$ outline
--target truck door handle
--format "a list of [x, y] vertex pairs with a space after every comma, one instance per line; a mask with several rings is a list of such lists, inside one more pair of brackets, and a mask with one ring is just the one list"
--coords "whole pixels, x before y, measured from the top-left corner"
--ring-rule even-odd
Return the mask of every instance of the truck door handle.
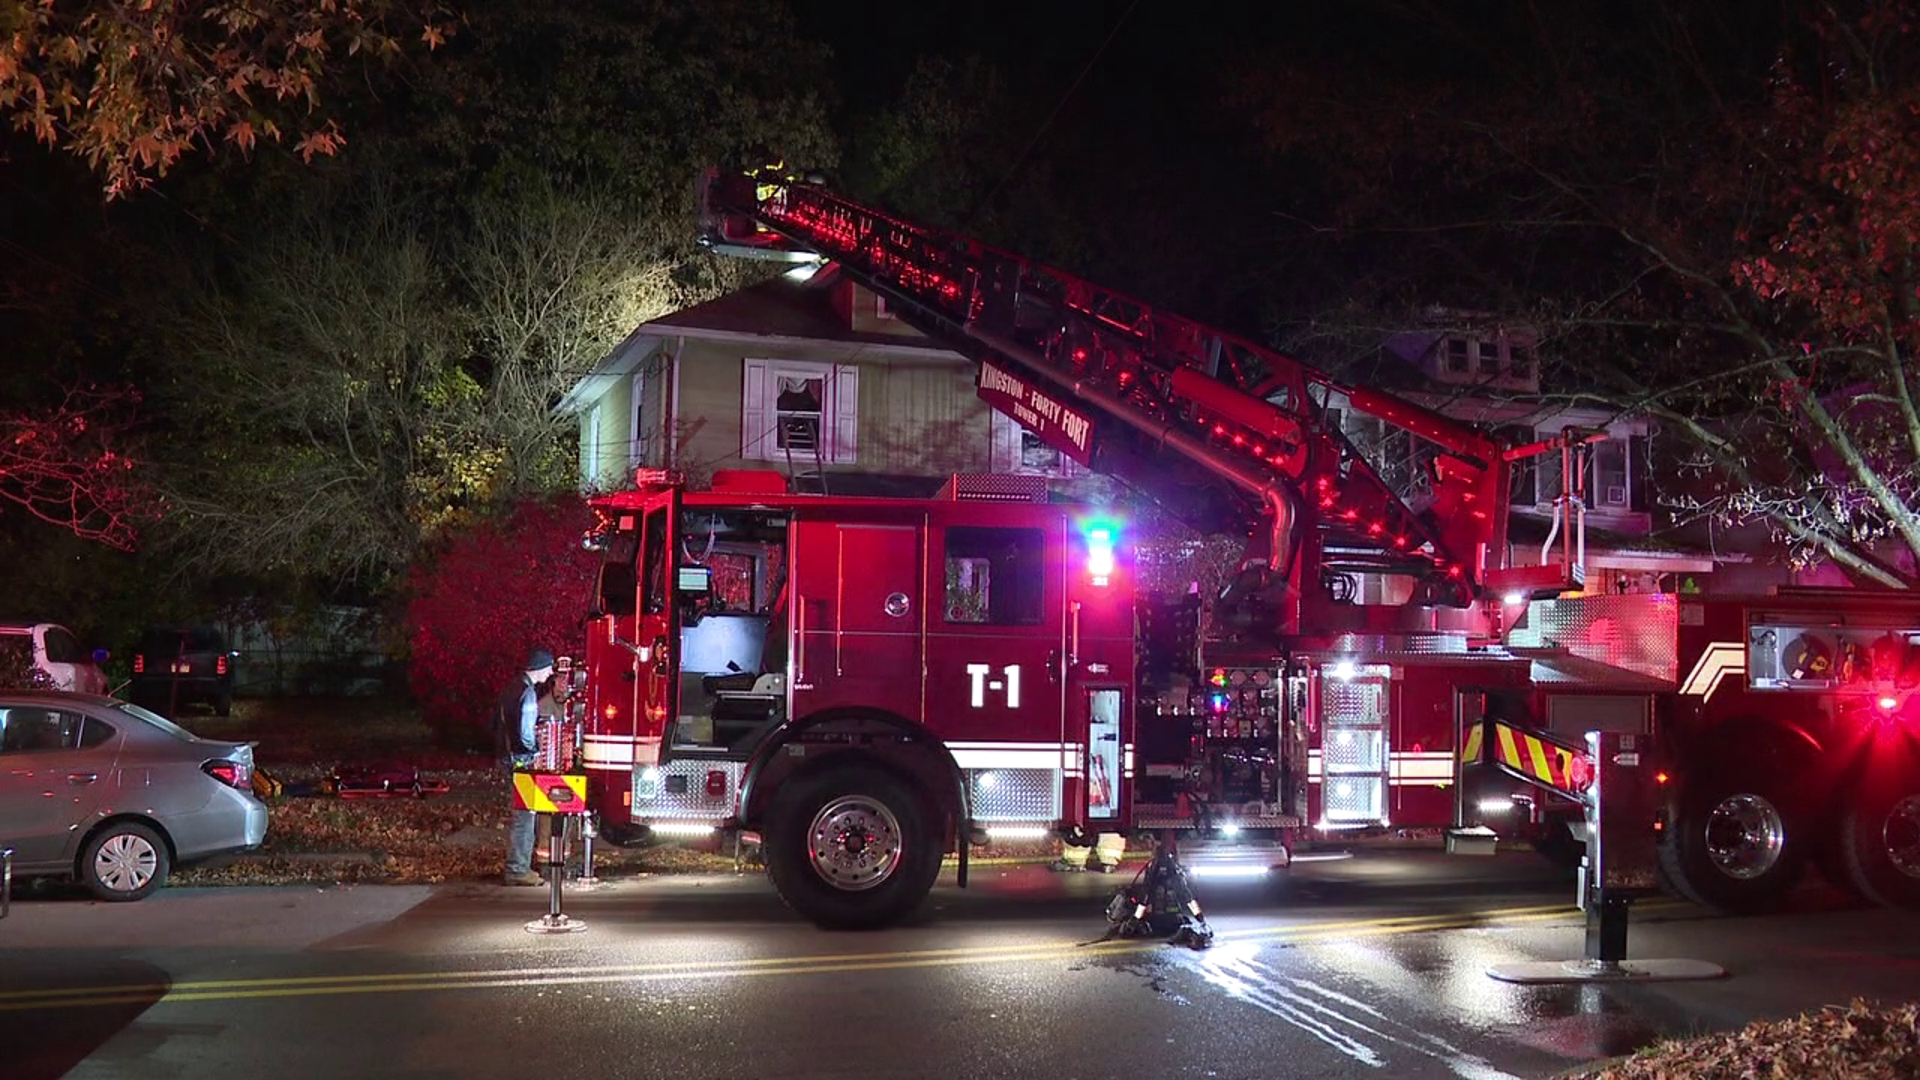
[[808, 597], [796, 594], [796, 605], [794, 611], [795, 622], [793, 634], [794, 680], [796, 684], [806, 684], [808, 677], [806, 635], [807, 631], [807, 609], [809, 602]]
[[90, 784], [96, 781], [98, 777], [96, 773], [72, 773], [67, 776], [69, 784], [76, 786]]

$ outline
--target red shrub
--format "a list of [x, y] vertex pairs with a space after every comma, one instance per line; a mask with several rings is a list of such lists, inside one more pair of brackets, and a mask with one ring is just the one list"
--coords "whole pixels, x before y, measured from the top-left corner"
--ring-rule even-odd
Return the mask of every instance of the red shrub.
[[545, 648], [557, 655], [581, 656], [584, 645], [583, 625], [599, 558], [581, 549], [580, 540], [593, 521], [591, 513], [578, 497], [520, 503], [502, 518], [470, 527], [446, 538], [431, 557], [412, 571], [407, 623], [411, 647], [410, 686], [427, 722], [445, 735], [491, 740], [491, 714], [495, 697], [522, 666], [532, 648]]

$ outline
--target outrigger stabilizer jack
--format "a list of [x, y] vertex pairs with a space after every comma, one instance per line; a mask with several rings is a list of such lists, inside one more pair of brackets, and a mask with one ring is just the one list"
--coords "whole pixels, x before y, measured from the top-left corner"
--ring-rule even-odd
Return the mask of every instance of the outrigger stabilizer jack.
[[1187, 872], [1178, 859], [1177, 843], [1170, 832], [1162, 831], [1157, 838], [1154, 854], [1130, 884], [1116, 893], [1108, 905], [1107, 916], [1111, 925], [1106, 938], [1166, 936], [1172, 944], [1204, 949], [1212, 944], [1213, 932], [1207, 923]]

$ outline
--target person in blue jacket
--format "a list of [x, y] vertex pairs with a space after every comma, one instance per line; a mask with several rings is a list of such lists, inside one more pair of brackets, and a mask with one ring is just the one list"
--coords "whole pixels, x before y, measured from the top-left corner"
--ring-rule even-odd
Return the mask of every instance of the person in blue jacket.
[[[522, 672], [501, 694], [497, 704], [496, 729], [497, 750], [511, 782], [512, 770], [532, 765], [537, 746], [536, 725], [539, 709], [539, 689], [553, 674], [554, 657], [547, 649], [534, 649], [528, 658]], [[543, 883], [543, 878], [532, 870], [532, 860], [536, 829], [536, 814], [531, 811], [511, 811], [504, 879], [508, 885], [536, 886]]]

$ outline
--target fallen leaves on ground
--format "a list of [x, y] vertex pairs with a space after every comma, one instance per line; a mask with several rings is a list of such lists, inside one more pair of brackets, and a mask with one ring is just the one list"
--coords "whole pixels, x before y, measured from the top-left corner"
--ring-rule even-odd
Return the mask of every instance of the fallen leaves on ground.
[[[287, 796], [271, 801], [268, 835], [260, 851], [178, 870], [171, 880], [181, 885], [331, 883], [426, 883], [497, 879], [503, 870], [509, 803], [507, 781], [488, 754], [442, 744], [408, 705], [384, 699], [339, 698], [331, 699], [252, 699], [235, 702], [231, 717], [188, 714], [177, 718], [184, 727], [205, 738], [255, 743], [255, 763], [283, 783]], [[384, 763], [413, 767], [450, 787], [446, 795], [346, 798], [312, 793], [338, 769]], [[594, 848], [597, 874], [709, 872], [734, 868], [732, 855], [675, 847], [621, 848], [601, 843]]]
[[[496, 879], [503, 871], [508, 813], [504, 783], [495, 782], [489, 798], [485, 788], [467, 788], [456, 782], [454, 795], [425, 798], [341, 798], [325, 796], [286, 798], [272, 803], [268, 839], [259, 852], [181, 870], [172, 880], [181, 885], [315, 883], [426, 883]], [[595, 846], [595, 871], [603, 875], [731, 870], [732, 856], [668, 847], [622, 848], [603, 843]]]
[[1572, 1076], [1567, 1080], [1795, 1080], [1819, 1078], [1854, 1080], [1905, 1080], [1920, 1075], [1920, 1003], [1881, 1007], [1857, 1000], [1845, 1007], [1831, 1007], [1784, 1020], [1758, 1022], [1735, 1032], [1659, 1043], [1621, 1062]]

